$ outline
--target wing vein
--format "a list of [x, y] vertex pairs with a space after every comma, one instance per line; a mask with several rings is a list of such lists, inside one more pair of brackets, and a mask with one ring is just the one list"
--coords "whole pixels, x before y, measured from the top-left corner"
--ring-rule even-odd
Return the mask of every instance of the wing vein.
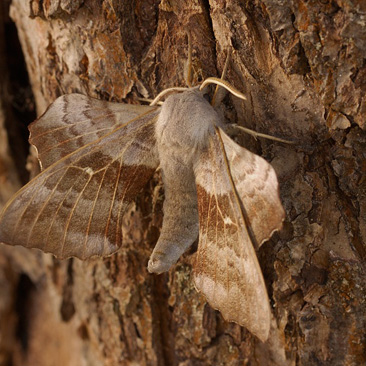
[[[215, 196], [216, 206], [217, 210], [215, 210], [215, 245], [218, 245], [218, 234], [219, 236], [218, 229], [218, 218], [219, 204], [217, 194], [217, 188], [216, 184], [217, 176], [217, 171], [215, 170], [213, 171], [214, 175], [214, 179], [212, 179], [213, 185], [212, 183], [214, 198]], [[213, 289], [213, 300], [216, 304], [217, 286], [216, 287], [217, 279], [217, 270], [218, 256], [214, 256], [215, 265], [214, 266], [214, 274], [215, 282], [214, 280], [215, 285]], [[212, 160], [216, 162], [216, 154], [215, 149], [212, 149], [213, 154], [215, 155]]]
[[58, 216], [59, 211], [61, 208], [65, 200], [72, 190], [73, 187], [78, 183], [81, 178], [81, 176], [80, 174], [71, 187], [66, 191], [64, 196], [62, 200], [60, 201], [56, 211], [55, 211], [53, 216], [47, 233], [45, 242], [46, 244], [47, 245], [52, 228], [57, 216]]
[[61, 256], [63, 255], [66, 239], [68, 232], [68, 228], [69, 226], [76, 207], [83, 193], [90, 182], [93, 176], [91, 175], [90, 175], [83, 188], [79, 193], [76, 200], [75, 201], [72, 208], [71, 208], [67, 219], [66, 222], [63, 238], [61, 248]]
[[36, 194], [41, 188], [43, 184], [49, 177], [50, 176], [46, 176], [43, 181], [42, 185], [40, 185], [36, 187], [34, 187], [34, 192], [31, 197], [28, 201], [27, 205], [26, 205], [21, 214], [17, 219], [17, 221], [14, 227], [14, 230], [12, 236], [12, 241], [14, 241], [14, 237], [18, 230], [18, 226], [19, 226], [22, 219], [25, 213], [29, 208]]
[[[40, 216], [46, 207], [49, 202], [50, 202], [51, 198], [54, 194], [57, 189], [60, 182], [64, 177], [67, 171], [67, 169], [65, 169], [65, 170], [61, 177], [60, 177], [55, 185], [52, 190], [47, 197], [47, 198], [41, 208], [38, 212], [35, 218], [32, 226], [28, 235], [27, 242], [26, 246], [27, 245], [28, 246], [30, 240], [34, 229]], [[41, 186], [43, 186], [50, 177], [54, 175], [55, 174], [51, 174], [46, 177]]]
[[[56, 128], [50, 129], [40, 134], [32, 136], [31, 135], [32, 139], [36, 139], [37, 138], [42, 137], [55, 132], [59, 132], [65, 129], [69, 128], [74, 127], [82, 123], [88, 122], [91, 120], [89, 119], [83, 119], [85, 120], [80, 120], [76, 122], [72, 123], [68, 123], [62, 126]], [[111, 114], [106, 114], [102, 116], [94, 117], [93, 120], [104, 119], [107, 117], [111, 117], [115, 114], [113, 113], [109, 113]], [[83, 134], [78, 136], [79, 137], [85, 136], [85, 135], [89, 134], [88, 132], [87, 134]]]
[[[82, 135], [78, 135], [68, 139], [62, 141], [55, 145], [53, 145], [46, 149], [42, 151], [40, 155], [44, 155], [44, 154], [61, 146], [74, 140], [90, 135], [103, 131], [108, 130], [110, 130], [110, 128], [100, 128], [102, 129], [95, 130], [88, 133], [86, 133]], [[95, 141], [101, 137], [97, 137], [94, 141]], [[89, 142], [94, 142], [92, 141], [91, 141]]]
[[[114, 188], [113, 197], [111, 201], [108, 218], [105, 230], [105, 237], [103, 247], [103, 254], [105, 251], [107, 234], [109, 229], [111, 215], [112, 215], [113, 206], [115, 201], [118, 187], [122, 169], [122, 155], [119, 159], [119, 166], [118, 173], [117, 177], [115, 181], [115, 186]], [[118, 243], [118, 234], [120, 229], [119, 226], [119, 210], [118, 213], [118, 217], [116, 231], [116, 243]]]
[[82, 255], [84, 258], [85, 254], [86, 248], [89, 235], [90, 226], [93, 218], [95, 206], [99, 196], [101, 189], [106, 173], [107, 169], [105, 169], [104, 173], [98, 188], [89, 217], [88, 222], [88, 224], [85, 233], [85, 239], [83, 244]]
[[[80, 160], [93, 153], [97, 150], [101, 150], [101, 148], [108, 144], [111, 144], [111, 141], [107, 140], [108, 141], [102, 141], [105, 143], [95, 146], [90, 150], [78, 157], [73, 166], [77, 167], [76, 165]], [[118, 156], [110, 161], [105, 167], [108, 166], [121, 157], [124, 153], [131, 145], [133, 143], [133, 139], [130, 139], [128, 143], [126, 144], [124, 148]], [[153, 123], [154, 122], [150, 120], [150, 121], [143, 125], [137, 128], [134, 134], [136, 135], [139, 132], [144, 128], [149, 125]], [[95, 171], [95, 173], [96, 173], [103, 169], [98, 169], [100, 170]], [[95, 142], [99, 140], [94, 141]]]

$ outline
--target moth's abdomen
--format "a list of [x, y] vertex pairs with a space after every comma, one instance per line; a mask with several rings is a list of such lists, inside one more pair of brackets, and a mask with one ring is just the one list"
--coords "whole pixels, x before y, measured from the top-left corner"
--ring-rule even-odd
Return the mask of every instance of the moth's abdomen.
[[177, 162], [176, 156], [162, 153], [160, 161], [165, 192], [164, 211], [163, 225], [159, 239], [150, 258], [148, 265], [148, 271], [155, 273], [161, 273], [167, 271], [191, 245], [197, 238], [199, 229], [198, 224], [197, 196], [192, 167], [191, 164], [185, 165], [181, 162]]
[[199, 231], [197, 201], [197, 195], [193, 167], [193, 163], [202, 152], [206, 149], [209, 138], [214, 132], [214, 127], [219, 121], [217, 113], [203, 97], [201, 93], [195, 90], [190, 90], [183, 93], [170, 96], [164, 103], [156, 125], [156, 135], [160, 164], [165, 191], [164, 214], [163, 226], [159, 240], [151, 256], [148, 266], [150, 272], [160, 273], [168, 270], [190, 246], [196, 240]]

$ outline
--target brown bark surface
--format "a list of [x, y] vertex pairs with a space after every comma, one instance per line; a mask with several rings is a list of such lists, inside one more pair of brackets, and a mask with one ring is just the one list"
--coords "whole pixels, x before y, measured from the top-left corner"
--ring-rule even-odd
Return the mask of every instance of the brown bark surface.
[[[312, 1], [168, 0], [77, 0], [12, 0], [10, 16], [16, 27], [23, 52], [38, 116], [59, 95], [76, 92], [111, 101], [138, 103], [138, 97], [152, 98], [166, 87], [186, 85], [184, 72], [187, 55], [187, 29], [192, 33], [194, 71], [197, 80], [220, 75], [229, 49], [232, 55], [226, 79], [247, 96], [247, 102], [225, 96], [221, 110], [228, 120], [261, 132], [295, 141], [294, 146], [240, 135], [239, 142], [270, 161], [278, 174], [282, 199], [287, 215], [283, 230], [262, 246], [258, 254], [271, 300], [274, 318], [269, 340], [264, 344], [238, 325], [224, 322], [220, 314], [212, 309], [193, 287], [191, 269], [195, 254], [194, 248], [184, 255], [169, 273], [158, 276], [148, 274], [146, 267], [149, 256], [158, 237], [162, 219], [163, 188], [158, 174], [139, 197], [124, 221], [124, 245], [118, 253], [108, 258], [84, 262], [77, 260], [59, 261], [38, 251], [0, 245], [0, 365], [44, 366], [55, 365], [178, 365], [182, 366], [215, 365], [330, 365], [366, 365], [365, 339], [366, 301], [365, 274], [366, 240], [366, 6], [363, 0]], [[2, 4], [0, 43], [0, 105], [0, 206], [21, 186], [25, 162], [13, 152], [28, 145], [10, 137], [16, 118], [10, 114], [11, 96], [16, 93], [6, 71], [12, 68], [9, 43], [7, 3]], [[32, 154], [28, 166], [33, 174], [37, 173], [37, 164]]]

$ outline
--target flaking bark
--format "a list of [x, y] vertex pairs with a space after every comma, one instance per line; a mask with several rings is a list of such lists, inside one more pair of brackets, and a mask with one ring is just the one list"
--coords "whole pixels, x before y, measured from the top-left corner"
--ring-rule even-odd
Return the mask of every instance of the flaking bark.
[[[366, 180], [365, 152], [366, 148], [366, 37], [363, 17], [366, 9], [362, 1], [290, 2], [229, 0], [225, 1], [119, 1], [13, 0], [10, 10], [22, 46], [38, 115], [60, 94], [78, 92], [102, 99], [138, 103], [138, 97], [151, 98], [166, 87], [185, 86], [184, 77], [187, 54], [187, 30], [191, 30], [193, 45], [193, 63], [196, 80], [220, 75], [228, 51], [233, 52], [226, 79], [248, 97], [245, 103], [234, 98], [225, 97], [222, 112], [228, 120], [262, 132], [295, 141], [293, 146], [264, 140], [256, 141], [247, 136], [238, 138], [241, 144], [270, 161], [277, 173], [286, 214], [284, 229], [258, 251], [271, 302], [274, 318], [269, 342], [263, 344], [237, 325], [225, 323], [219, 314], [210, 308], [192, 286], [191, 267], [195, 250], [188, 252], [169, 273], [159, 276], [147, 274], [146, 264], [161, 229], [163, 195], [158, 173], [139, 198], [123, 224], [125, 241], [122, 249], [113, 257], [87, 262], [77, 260], [57, 261], [51, 256], [17, 247], [0, 246], [0, 364], [26, 365], [203, 365], [361, 365], [365, 363], [365, 334]], [[0, 197], [2, 205], [20, 186], [16, 176], [22, 170], [8, 147], [4, 132], [10, 128], [0, 120]], [[5, 117], [7, 97], [1, 91], [1, 110]], [[31, 169], [37, 172], [36, 162]]]

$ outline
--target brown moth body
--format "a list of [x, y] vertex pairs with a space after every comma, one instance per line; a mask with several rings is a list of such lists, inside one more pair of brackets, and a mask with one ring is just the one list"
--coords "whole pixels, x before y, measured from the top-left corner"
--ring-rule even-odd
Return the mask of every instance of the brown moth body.
[[[202, 93], [197, 90], [192, 90], [170, 96], [164, 103], [156, 124], [156, 135], [160, 164], [165, 192], [163, 227], [158, 242], [155, 247], [148, 264], [148, 271], [158, 273], [167, 271], [192, 244], [196, 239], [199, 232], [197, 198], [194, 170], [194, 166], [199, 158], [201, 152], [207, 149], [209, 138], [214, 132], [214, 127], [219, 121], [218, 115], [208, 102], [202, 97]], [[187, 119], [187, 110], [191, 111]]]
[[270, 325], [270, 307], [265, 285], [253, 244], [260, 245], [282, 226], [284, 213], [279, 197], [277, 179], [273, 168], [263, 159], [236, 144], [223, 132], [218, 114], [197, 89], [191, 88], [184, 92], [170, 96], [164, 103], [162, 108], [108, 103], [76, 94], [59, 97], [38, 120], [31, 125], [31, 143], [36, 146], [44, 170], [17, 193], [7, 204], [0, 216], [0, 241], [9, 244], [41, 249], [62, 259], [74, 256], [82, 259], [109, 255], [118, 250], [122, 242], [121, 220], [130, 203], [150, 178], [160, 163], [165, 188], [164, 219], [160, 237], [148, 263], [148, 271], [158, 273], [167, 271], [199, 236], [198, 250], [193, 271], [195, 287], [204, 294], [211, 306], [220, 311], [226, 320], [235, 322], [247, 328], [264, 342], [268, 337]]

